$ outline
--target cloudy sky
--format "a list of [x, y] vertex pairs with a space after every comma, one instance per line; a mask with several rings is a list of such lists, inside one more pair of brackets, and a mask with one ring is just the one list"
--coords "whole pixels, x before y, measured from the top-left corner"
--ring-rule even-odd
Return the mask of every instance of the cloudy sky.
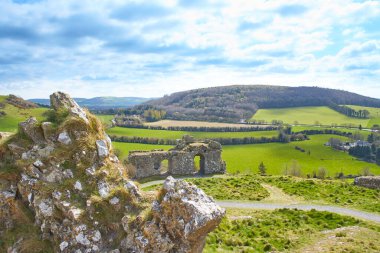
[[66, 91], [77, 97], [112, 96], [133, 96], [156, 97], [178, 91], [202, 87], [236, 84], [266, 84], [295, 86], [304, 85], [343, 89], [380, 98], [380, 1], [329, 0], [277, 1], [235, 0], [231, 1], [195, 0], [133, 1], [111, 0], [0, 0], [0, 94], [16, 94], [26, 98], [46, 97], [55, 90]]

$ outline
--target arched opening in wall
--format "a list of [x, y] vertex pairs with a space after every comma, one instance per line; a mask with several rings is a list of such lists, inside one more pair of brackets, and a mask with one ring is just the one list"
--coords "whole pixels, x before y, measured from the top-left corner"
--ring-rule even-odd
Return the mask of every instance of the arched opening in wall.
[[204, 175], [205, 173], [205, 160], [203, 155], [202, 154], [198, 154], [194, 156], [194, 170], [197, 174]]
[[160, 174], [166, 174], [168, 171], [168, 160], [166, 159], [164, 160], [155, 162], [154, 164], [154, 168], [155, 170], [159, 170], [160, 172]]

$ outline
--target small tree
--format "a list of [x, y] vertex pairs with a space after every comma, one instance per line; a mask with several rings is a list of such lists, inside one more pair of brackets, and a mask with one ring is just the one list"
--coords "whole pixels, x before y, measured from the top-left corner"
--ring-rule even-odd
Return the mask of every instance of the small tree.
[[263, 162], [262, 161], [259, 165], [259, 167], [258, 167], [260, 175], [264, 176], [265, 174], [266, 176], [266, 168]]

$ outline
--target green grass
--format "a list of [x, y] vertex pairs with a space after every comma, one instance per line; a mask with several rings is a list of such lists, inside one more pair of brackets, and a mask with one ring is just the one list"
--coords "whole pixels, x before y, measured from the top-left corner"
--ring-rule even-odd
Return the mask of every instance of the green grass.
[[327, 125], [335, 124], [342, 125], [346, 125], [350, 124], [358, 126], [358, 125], [367, 126], [369, 119], [363, 119], [351, 118], [337, 112], [329, 108], [324, 106], [318, 107], [299, 107], [291, 108], [269, 109], [260, 109], [252, 116], [251, 120], [263, 120], [270, 123], [274, 120], [280, 120], [285, 123], [294, 124], [296, 121], [299, 124], [306, 124], [313, 125], [318, 122], [318, 124]]
[[128, 143], [112, 142], [113, 148], [117, 150], [119, 158], [120, 159], [122, 160], [127, 159], [128, 155], [130, 151], [141, 150], [146, 150], [146, 151], [154, 149], [162, 149], [167, 150], [171, 148], [172, 148], [172, 146], [164, 145], [156, 145], [144, 144], [132, 143]]
[[305, 211], [286, 209], [279, 209], [271, 212], [265, 211], [254, 211], [232, 210], [233, 213], [239, 215], [248, 215], [252, 218], [239, 219], [235, 220], [223, 219], [219, 227], [208, 235], [206, 245], [204, 252], [284, 252], [282, 251], [293, 252], [298, 248], [309, 243], [318, 238], [322, 231], [351, 226], [367, 226], [373, 228], [373, 236], [379, 236], [379, 227], [371, 226], [354, 218], [335, 214], [327, 212], [322, 212], [313, 210], [309, 211]]
[[108, 135], [125, 136], [130, 136], [155, 138], [168, 139], [180, 139], [184, 135], [190, 135], [196, 138], [202, 139], [211, 138], [233, 138], [256, 137], [258, 138], [263, 137], [270, 137], [279, 135], [277, 131], [262, 131], [240, 132], [195, 132], [179, 131], [157, 130], [146, 129], [130, 128], [118, 127], [114, 127], [107, 130]]
[[[227, 165], [227, 172], [232, 173], [237, 173], [237, 172], [250, 174], [254, 173], [258, 173], [258, 167], [260, 162], [264, 162], [267, 170], [267, 174], [278, 175], [282, 175], [287, 167], [291, 166], [292, 160], [297, 160], [304, 175], [317, 171], [319, 167], [327, 168], [328, 176], [334, 177], [338, 173], [342, 172], [346, 175], [351, 174], [360, 174], [364, 168], [368, 167], [373, 174], [380, 175], [380, 166], [362, 161], [360, 161], [344, 152], [335, 150], [323, 145], [331, 138], [339, 138], [345, 141], [347, 138], [334, 135], [311, 135], [309, 140], [300, 142], [284, 143], [270, 143], [260, 144], [238, 145], [224, 146], [222, 156]], [[120, 150], [120, 159], [124, 159], [128, 156], [128, 152], [132, 150], [170, 149], [173, 146], [161, 145], [151, 145], [128, 143], [123, 143], [113, 142], [114, 147]], [[296, 150], [294, 146], [298, 146], [306, 150], [305, 153]], [[307, 151], [311, 152], [309, 156]]]
[[[333, 135], [311, 135], [310, 140], [299, 142], [285, 143], [275, 143], [244, 145], [224, 146], [222, 155], [227, 164], [227, 171], [231, 173], [241, 172], [248, 173], [257, 173], [260, 162], [264, 162], [268, 174], [279, 175], [284, 173], [286, 166], [289, 168], [293, 160], [297, 160], [304, 175], [311, 174], [314, 170], [317, 171], [319, 167], [323, 167], [327, 169], [329, 176], [334, 176], [338, 173], [342, 172], [346, 175], [351, 174], [358, 174], [362, 172], [363, 168], [368, 167], [373, 174], [380, 175], [380, 167], [375, 164], [360, 161], [344, 152], [335, 150], [324, 145], [331, 137], [338, 138], [345, 140], [346, 138]], [[293, 147], [298, 146], [306, 150], [304, 153], [299, 151]], [[307, 154], [310, 150], [310, 155]]]
[[[203, 190], [207, 195], [211, 196], [215, 199], [220, 200], [237, 200], [258, 201], [262, 200], [269, 196], [269, 192], [265, 188], [261, 186], [257, 177], [251, 176], [242, 176], [240, 177], [226, 177], [204, 178], [196, 178], [186, 179], [184, 180], [194, 184]], [[161, 187], [161, 183], [156, 185], [149, 186], [142, 189], [145, 191], [159, 190]]]
[[193, 183], [205, 191], [205, 193], [211, 196], [216, 199], [223, 200], [245, 200], [258, 201], [263, 199], [269, 196], [268, 191], [263, 187], [262, 187], [257, 179], [253, 177], [234, 177], [222, 178], [219, 177], [215, 178], [189, 179], [185, 180]]
[[107, 127], [110, 127], [111, 125], [111, 121], [114, 117], [114, 115], [110, 115], [96, 114], [96, 117], [100, 119], [103, 124]]
[[314, 200], [341, 206], [345, 206], [372, 212], [380, 213], [380, 190], [370, 189], [353, 185], [353, 183], [337, 180], [326, 180], [306, 179], [302, 179], [291, 177], [270, 177], [268, 178], [262, 177], [262, 180], [268, 183], [276, 186], [282, 189], [287, 194], [303, 197], [307, 201], [314, 201]]
[[[48, 109], [44, 108], [22, 109], [18, 108], [5, 102], [5, 108], [1, 109], [0, 108], [1, 111], [5, 111], [7, 115], [0, 117], [0, 131], [9, 132], [16, 132], [18, 128], [18, 124], [23, 121], [24, 121], [31, 116], [32, 116], [36, 117], [39, 121], [44, 119], [43, 113]], [[0, 96], [0, 102], [4, 102], [6, 98], [6, 96]]]

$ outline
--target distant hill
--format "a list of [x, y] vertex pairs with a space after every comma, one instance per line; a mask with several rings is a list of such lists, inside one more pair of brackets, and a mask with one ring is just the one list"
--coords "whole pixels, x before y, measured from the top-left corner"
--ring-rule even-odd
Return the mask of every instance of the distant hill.
[[[130, 97], [96, 97], [94, 98], [74, 98], [75, 101], [81, 106], [86, 107], [90, 109], [95, 109], [95, 110], [99, 109], [122, 108], [128, 108], [145, 102], [151, 99], [152, 98]], [[29, 99], [29, 101], [39, 104], [44, 105], [50, 105], [50, 100], [48, 99]]]
[[292, 87], [280, 86], [258, 85], [235, 85], [231, 86], [226, 86], [198, 89], [174, 93], [161, 98], [148, 101], [144, 105], [150, 105], [167, 112], [166, 119], [189, 120], [224, 121], [225, 122], [238, 122], [242, 119], [250, 118], [259, 108], [280, 108], [310, 106], [326, 106], [332, 103], [343, 105], [347, 104], [374, 107], [380, 107], [380, 99], [372, 98], [341, 90], [313, 87]]
[[19, 123], [25, 120], [31, 116], [33, 116], [40, 120], [44, 119], [44, 112], [48, 109], [44, 108], [37, 108], [39, 107], [30, 101], [26, 101], [19, 97], [12, 95], [6, 96], [0, 95], [0, 132], [15, 132], [17, 129]]

